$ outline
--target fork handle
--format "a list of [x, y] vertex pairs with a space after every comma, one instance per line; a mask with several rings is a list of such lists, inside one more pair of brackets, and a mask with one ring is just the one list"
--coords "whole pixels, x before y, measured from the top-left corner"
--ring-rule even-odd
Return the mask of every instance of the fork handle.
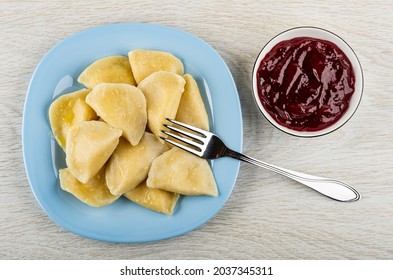
[[360, 195], [353, 187], [346, 183], [338, 180], [310, 175], [276, 166], [253, 158], [231, 150], [227, 150], [227, 156], [249, 163], [259, 166], [294, 180], [313, 189], [318, 192], [332, 199], [343, 202], [350, 202], [359, 200], [361, 197]]

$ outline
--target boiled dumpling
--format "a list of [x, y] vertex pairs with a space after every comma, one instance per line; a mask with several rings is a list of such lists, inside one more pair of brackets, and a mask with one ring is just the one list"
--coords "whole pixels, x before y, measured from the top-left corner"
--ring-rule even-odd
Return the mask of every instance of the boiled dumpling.
[[180, 149], [174, 147], [170, 150], [164, 153], [155, 159], [152, 164], [148, 174], [147, 185], [148, 187], [161, 189], [168, 191], [185, 195], [204, 195], [217, 196], [218, 193], [216, 184], [210, 167], [207, 161]]
[[106, 179], [108, 187], [113, 194], [119, 195], [129, 191], [146, 179], [151, 164], [154, 159], [165, 151], [166, 146], [162, 143], [152, 133], [145, 132], [138, 145], [132, 146], [129, 142], [122, 138], [120, 140], [119, 144], [110, 159], [106, 171]]
[[146, 100], [144, 95], [141, 90], [131, 85], [126, 84], [104, 83], [95, 87], [86, 97], [86, 102], [97, 112], [98, 116], [110, 125], [123, 131], [123, 136], [133, 145], [137, 145], [143, 134], [144, 133], [147, 121]]
[[180, 196], [179, 194], [174, 193], [159, 189], [155, 189], [147, 187], [146, 181], [144, 181], [136, 187], [130, 191], [124, 194], [125, 197], [130, 200], [149, 209], [166, 214], [167, 215], [172, 215], [177, 202]]
[[80, 200], [85, 203], [91, 206], [95, 207], [99, 207], [111, 204], [120, 197], [112, 194], [111, 194], [109, 190], [106, 185], [105, 178], [105, 165], [96, 175], [85, 184], [82, 183], [74, 177], [68, 168], [60, 169], [59, 172], [60, 185], [63, 190], [68, 192], [72, 194]]
[[61, 96], [54, 101], [52, 103], [49, 108], [49, 118], [51, 127], [54, 137], [59, 145], [64, 149], [66, 148], [66, 140], [69, 129], [74, 125], [83, 121], [93, 120], [97, 118], [95, 111], [85, 102], [85, 99], [90, 90], [86, 89], [83, 89], [78, 91], [66, 94]]
[[144, 94], [146, 99], [147, 107], [148, 126], [151, 132], [158, 136], [162, 135], [161, 131], [162, 125], [165, 121], [165, 118], [175, 118], [179, 105], [182, 94], [184, 90], [185, 81], [183, 77], [175, 73], [164, 71], [159, 71], [152, 74], [142, 81], [138, 86]]
[[131, 69], [128, 57], [124, 56], [120, 56], [109, 56], [98, 60], [94, 62], [90, 65], [82, 72], [78, 78], [78, 82], [84, 85], [88, 88], [92, 89], [97, 85], [101, 83], [124, 83], [134, 85], [136, 85]]
[[190, 74], [186, 74], [183, 76], [186, 82], [185, 89], [180, 102], [176, 117], [176, 120], [180, 121], [205, 130], [209, 131], [209, 122], [208, 117], [201, 95], [197, 84], [194, 78]]
[[70, 128], [67, 138], [66, 149], [66, 162], [72, 174], [82, 183], [86, 183], [100, 171], [113, 152], [118, 144], [119, 138], [122, 134], [121, 130], [111, 127], [104, 122], [98, 121], [85, 121]]
[[154, 50], [131, 50], [128, 55], [131, 66], [136, 83], [138, 84], [144, 79], [153, 73], [161, 70], [173, 72], [183, 76], [184, 70], [182, 62], [172, 54], [167, 52]]

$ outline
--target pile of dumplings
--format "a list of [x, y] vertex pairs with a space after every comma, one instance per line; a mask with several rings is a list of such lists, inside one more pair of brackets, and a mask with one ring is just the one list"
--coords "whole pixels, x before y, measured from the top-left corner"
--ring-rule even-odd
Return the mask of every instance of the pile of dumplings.
[[67, 167], [59, 170], [60, 187], [90, 206], [101, 207], [112, 203], [122, 196], [142, 206], [168, 215], [172, 215], [180, 195], [201, 195], [218, 196], [217, 187], [211, 170], [207, 161], [168, 144], [159, 138], [165, 118], [171, 118], [209, 131], [208, 116], [195, 79], [189, 74], [185, 74], [182, 62], [171, 53], [154, 50], [132, 50], [125, 56], [110, 56], [99, 59], [87, 67], [78, 77], [78, 81], [87, 88], [75, 92], [64, 94], [52, 102], [49, 109], [49, 120], [54, 137], [61, 148], [65, 151]]

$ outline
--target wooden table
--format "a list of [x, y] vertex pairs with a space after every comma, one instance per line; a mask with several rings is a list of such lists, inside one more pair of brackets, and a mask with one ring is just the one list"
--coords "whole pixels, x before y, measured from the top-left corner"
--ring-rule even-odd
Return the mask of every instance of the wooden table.
[[[393, 86], [393, 1], [203, 1], [164, 1], [108, 1], [14, 1], [0, 0], [0, 110], [2, 120], [0, 126], [0, 259], [391, 259], [393, 255], [393, 176], [392, 170], [393, 138], [392, 128]], [[22, 152], [21, 127], [26, 90], [35, 68], [45, 53], [56, 43], [74, 33], [87, 28], [117, 22], [144, 22], [161, 24], [185, 30], [198, 36], [213, 46], [227, 63], [237, 84], [243, 113], [244, 133], [244, 152], [277, 165], [317, 175], [339, 178], [352, 184], [361, 192], [363, 199], [355, 203], [341, 203], [330, 200], [296, 183], [254, 166], [242, 164], [237, 182], [231, 197], [219, 213], [205, 225], [180, 237], [144, 244], [113, 244], [84, 238], [62, 229], [46, 216], [35, 199], [25, 174]], [[272, 127], [260, 114], [254, 103], [251, 92], [251, 72], [254, 61], [261, 47], [276, 34], [290, 28], [304, 25], [318, 26], [336, 32], [354, 48], [362, 64], [365, 77], [364, 97], [356, 114], [345, 126], [333, 133], [319, 138], [303, 139], [287, 135]]]

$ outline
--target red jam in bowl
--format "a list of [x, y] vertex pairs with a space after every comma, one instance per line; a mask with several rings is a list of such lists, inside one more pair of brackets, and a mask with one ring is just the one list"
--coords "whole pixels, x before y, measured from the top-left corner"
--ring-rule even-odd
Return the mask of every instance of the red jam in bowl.
[[335, 123], [345, 112], [348, 108], [351, 97], [355, 90], [355, 77], [353, 68], [347, 56], [334, 43], [324, 40], [306, 37], [299, 37], [280, 42], [271, 49], [261, 61], [256, 72], [258, 96], [265, 110], [282, 126], [299, 131], [319, 131]]

